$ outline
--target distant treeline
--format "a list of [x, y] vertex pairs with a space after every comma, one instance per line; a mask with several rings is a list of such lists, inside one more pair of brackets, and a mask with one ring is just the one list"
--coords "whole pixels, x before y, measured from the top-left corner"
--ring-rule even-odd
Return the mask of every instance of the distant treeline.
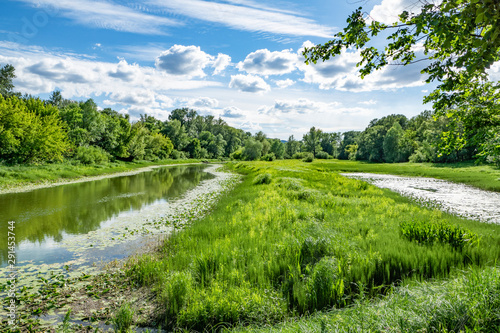
[[[480, 157], [488, 161], [498, 162], [498, 155], [480, 149], [485, 145], [475, 140], [468, 140], [462, 149], [441, 154], [440, 141], [443, 133], [450, 132], [447, 119], [443, 117], [435, 119], [431, 111], [427, 111], [409, 120], [403, 115], [394, 115], [372, 120], [364, 131], [351, 131], [343, 133], [326, 133], [314, 127], [298, 141], [292, 134], [286, 142], [269, 138], [262, 132], [253, 134], [230, 126], [223, 120], [210, 115], [201, 117], [195, 110], [184, 108], [173, 110], [165, 122], [148, 115], [141, 115], [139, 121], [131, 122], [128, 116], [108, 108], [100, 110], [92, 99], [82, 102], [63, 99], [59, 91], [55, 91], [47, 101], [13, 92], [14, 67], [8, 65], [0, 69], [0, 161], [16, 164], [54, 162], [66, 159], [85, 164], [103, 163], [114, 160], [151, 160], [189, 158], [208, 159], [269, 160], [288, 158], [300, 158], [308, 160], [333, 158], [382, 162], [451, 162], [467, 160]], [[477, 138], [477, 133], [471, 133], [470, 138]]]

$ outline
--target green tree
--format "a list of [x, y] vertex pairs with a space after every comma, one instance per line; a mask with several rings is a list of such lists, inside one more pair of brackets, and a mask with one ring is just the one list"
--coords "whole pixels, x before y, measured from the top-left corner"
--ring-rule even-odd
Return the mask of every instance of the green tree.
[[271, 139], [271, 146], [270, 150], [272, 154], [273, 153], [277, 159], [283, 159], [285, 154], [285, 146], [281, 140], [279, 139]]
[[201, 157], [201, 147], [200, 140], [197, 138], [191, 138], [191, 140], [189, 144], [187, 145], [186, 150], [188, 152], [189, 152], [191, 158], [195, 158], [197, 159]]
[[290, 135], [288, 139], [285, 146], [286, 146], [285, 153], [285, 158], [292, 158], [294, 154], [300, 151], [300, 147], [301, 143], [295, 139], [293, 135]]
[[[26, 102], [14, 96], [6, 99], [0, 96], [0, 159], [15, 163], [25, 163], [57, 161], [61, 161], [69, 146], [67, 135], [62, 123], [57, 114], [47, 112], [43, 109], [28, 109]], [[33, 107], [45, 108], [44, 103], [39, 103], [31, 100], [27, 102]]]
[[174, 145], [174, 149], [181, 151], [186, 147], [189, 142], [189, 138], [186, 133], [185, 128], [182, 124], [180, 120], [176, 119], [167, 122], [163, 129], [162, 129], [161, 133], [170, 139]]
[[1, 95], [5, 98], [6, 98], [12, 95], [14, 87], [13, 80], [16, 77], [15, 72], [15, 68], [10, 64], [8, 64], [0, 68], [0, 95]]
[[306, 150], [312, 153], [314, 157], [316, 157], [316, 153], [320, 151], [321, 151], [321, 147], [320, 142], [322, 135], [322, 131], [319, 129], [314, 128], [316, 127], [312, 127], [309, 132], [304, 135], [303, 138], [304, 143]]
[[391, 163], [396, 162], [401, 162], [403, 157], [401, 144], [403, 138], [404, 132], [401, 126], [398, 122], [395, 122], [393, 126], [389, 130], [386, 135], [384, 139], [383, 144], [384, 160]]
[[245, 142], [244, 145], [244, 149], [242, 154], [242, 158], [245, 160], [259, 160], [262, 155], [262, 143], [259, 141], [252, 138], [248, 138]]
[[[500, 122], [500, 109], [498, 101], [500, 94], [500, 86], [498, 82], [489, 82], [486, 71], [492, 64], [500, 59], [500, 5], [498, 0], [445, 0], [437, 2], [422, 1], [421, 10], [414, 13], [403, 11], [399, 17], [399, 21], [389, 26], [373, 20], [369, 25], [360, 7], [347, 19], [348, 25], [344, 30], [336, 34], [334, 39], [324, 44], [305, 49], [303, 53], [307, 63], [315, 63], [319, 60], [324, 61], [342, 53], [346, 48], [360, 49], [362, 58], [358, 65], [362, 77], [390, 64], [408, 65], [421, 60], [416, 58], [416, 44], [422, 44], [424, 56], [431, 61], [421, 72], [427, 75], [427, 82], [438, 82], [437, 88], [423, 99], [425, 103], [432, 103], [437, 117], [446, 116], [456, 125], [450, 125], [450, 129], [457, 129], [460, 123], [464, 130], [461, 135], [452, 131], [444, 132], [442, 138], [441, 152], [448, 154], [466, 146], [469, 132], [480, 129], [476, 135], [472, 135], [472, 139], [481, 142], [490, 128], [498, 126]], [[388, 42], [382, 50], [367, 44], [382, 31], [394, 30], [387, 38]]]

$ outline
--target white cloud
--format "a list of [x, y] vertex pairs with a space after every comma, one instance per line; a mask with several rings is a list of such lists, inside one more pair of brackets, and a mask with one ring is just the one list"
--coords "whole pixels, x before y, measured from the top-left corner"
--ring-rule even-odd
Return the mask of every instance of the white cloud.
[[236, 75], [232, 75], [231, 80], [229, 86], [230, 88], [234, 88], [244, 92], [262, 93], [270, 91], [270, 86], [261, 78], [257, 76], [253, 75], [245, 75], [240, 74]]
[[24, 93], [34, 94], [49, 93], [56, 88], [60, 89], [65, 98], [89, 97], [93, 95], [109, 95], [112, 103], [112, 93], [117, 98], [117, 102], [123, 101], [120, 94], [134, 94], [133, 92], [148, 90], [154, 92], [155, 96], [167, 90], [186, 90], [221, 85], [220, 83], [208, 80], [189, 80], [170, 76], [151, 67], [128, 64], [124, 59], [117, 63], [97, 61], [83, 57], [47, 51], [36, 47], [28, 47], [13, 43], [0, 42], [0, 63], [10, 63], [15, 67], [17, 78], [13, 81], [17, 89]]
[[202, 77], [206, 76], [204, 69], [210, 66], [214, 68], [213, 75], [219, 74], [229, 65], [231, 60], [230, 56], [220, 53], [215, 57], [203, 52], [199, 46], [190, 45], [192, 46], [175, 45], [163, 52], [157, 57], [155, 63], [157, 68], [171, 75], [191, 77]]
[[271, 75], [278, 75], [290, 73], [295, 70], [298, 60], [298, 56], [290, 50], [287, 50], [271, 52], [267, 49], [261, 49], [249, 54], [244, 61], [238, 63], [237, 68], [241, 71], [245, 71], [250, 74]]
[[226, 68], [230, 65], [231, 61], [231, 57], [230, 56], [225, 54], [219, 53], [213, 64], [214, 70], [213, 75], [216, 75], [220, 73]]
[[287, 80], [279, 80], [275, 81], [276, 85], [280, 88], [286, 88], [296, 83], [294, 81], [290, 79], [285, 79]]
[[[420, 72], [425, 61], [415, 65], [401, 66], [387, 66], [361, 79], [356, 65], [361, 59], [360, 51], [347, 50], [330, 60], [307, 65], [300, 64], [300, 68], [304, 73], [304, 77], [303, 81], [307, 83], [318, 84], [320, 89], [335, 89], [340, 91], [361, 92], [381, 90], [390, 90], [408, 87], [424, 86], [424, 77]], [[304, 43], [304, 46], [311, 45], [308, 43]]]
[[61, 15], [83, 25], [100, 28], [143, 34], [154, 34], [161, 35], [165, 34], [164, 27], [182, 25], [178, 21], [137, 11], [125, 6], [102, 1], [84, 0], [17, 0], [39, 7], [45, 8], [50, 7], [52, 13]]
[[215, 108], [219, 106], [219, 101], [216, 99], [208, 97], [198, 97], [200, 98], [190, 99], [188, 100], [187, 105], [191, 107], [206, 108]]
[[[383, 0], [380, 5], [375, 5], [369, 14], [370, 20], [375, 20], [387, 24], [391, 24], [399, 21], [399, 14], [405, 11], [416, 14], [420, 13], [423, 2], [416, 0]], [[434, 5], [441, 4], [441, 0], [429, 0], [425, 2], [436, 4]]]
[[372, 99], [371, 99], [367, 101], [362, 101], [358, 102], [358, 104], [367, 105], [376, 105], [377, 103], [377, 101]]
[[246, 1], [237, 1], [237, 5], [201, 0], [148, 0], [147, 3], [177, 14], [183, 15], [201, 20], [222, 24], [231, 28], [236, 29], [254, 32], [261, 32], [286, 35], [299, 36], [314, 36], [327, 38], [331, 38], [334, 32], [333, 28], [321, 25], [310, 19], [291, 13]]
[[224, 108], [223, 112], [221, 116], [223, 117], [230, 118], [243, 118], [245, 117], [243, 111], [237, 107], [233, 106], [228, 107]]
[[204, 68], [208, 66], [213, 61], [210, 55], [202, 51], [199, 46], [193, 46], [174, 45], [169, 49], [161, 53], [156, 60], [156, 67], [172, 75], [176, 75], [192, 77], [204, 77], [205, 75]]
[[487, 70], [487, 71], [490, 80], [495, 81], [500, 81], [500, 61], [496, 62]]
[[274, 105], [270, 107], [264, 107], [260, 109], [260, 112], [268, 114], [301, 114], [322, 113], [327, 112], [334, 113], [339, 107], [342, 104], [338, 102], [325, 103], [325, 102], [312, 101], [306, 98], [300, 98], [296, 100], [276, 100]]

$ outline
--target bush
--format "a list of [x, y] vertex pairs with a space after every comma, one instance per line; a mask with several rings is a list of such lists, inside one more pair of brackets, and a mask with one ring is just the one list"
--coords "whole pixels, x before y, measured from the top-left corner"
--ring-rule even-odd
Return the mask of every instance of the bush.
[[267, 154], [262, 157], [261, 158], [262, 161], [273, 161], [277, 158], [276, 157], [274, 153], [269, 153]]
[[302, 160], [302, 161], [307, 162], [312, 162], [314, 159], [314, 157], [312, 153], [307, 153], [307, 154]]
[[171, 154], [171, 158], [174, 159], [185, 159], [186, 157], [186, 156], [185, 152], [180, 151], [176, 150], [173, 150]]
[[266, 174], [260, 174], [254, 178], [253, 183], [253, 184], [257, 185], [264, 184], [270, 184], [272, 180], [272, 176], [268, 173], [264, 173]]
[[81, 163], [86, 165], [95, 164], [101, 164], [109, 162], [111, 155], [101, 148], [94, 146], [81, 146], [76, 149], [74, 158]]
[[327, 152], [321, 151], [316, 154], [316, 158], [321, 159], [326, 159], [330, 158], [330, 156]]
[[306, 152], [298, 152], [293, 154], [292, 159], [302, 159], [306, 157], [308, 153]]
[[237, 149], [237, 150], [230, 154], [230, 157], [235, 160], [242, 160], [243, 158], [242, 153], [243, 155], [244, 148], [242, 147], [240, 148]]

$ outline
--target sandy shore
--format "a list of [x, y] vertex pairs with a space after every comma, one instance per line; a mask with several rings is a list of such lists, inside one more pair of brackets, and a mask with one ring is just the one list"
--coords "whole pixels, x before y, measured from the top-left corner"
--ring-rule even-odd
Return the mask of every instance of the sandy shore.
[[99, 180], [107, 178], [135, 175], [136, 174], [152, 170], [156, 168], [189, 165], [197, 165], [203, 163], [186, 163], [184, 164], [175, 164], [157, 165], [145, 167], [128, 171], [123, 172], [109, 173], [96, 176], [91, 176], [69, 179], [61, 179], [54, 181], [44, 181], [39, 183], [33, 184], [25, 184], [15, 185], [11, 187], [5, 188], [0, 188], [0, 194], [15, 193], [26, 192], [38, 189], [45, 188], [53, 187], [62, 185], [78, 183]]

